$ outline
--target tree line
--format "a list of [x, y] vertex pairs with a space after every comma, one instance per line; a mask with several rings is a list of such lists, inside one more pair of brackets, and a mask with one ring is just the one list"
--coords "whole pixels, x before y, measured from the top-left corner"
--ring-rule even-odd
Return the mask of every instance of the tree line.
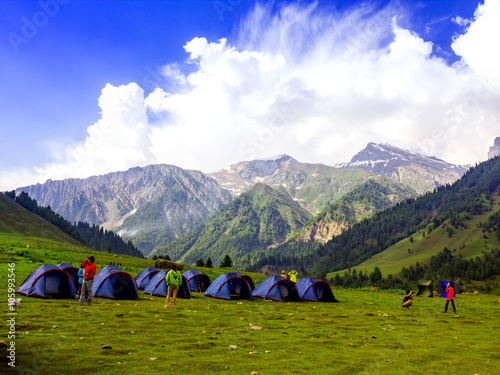
[[[401, 240], [408, 237], [420, 230], [430, 232], [451, 219], [457, 220], [456, 225], [463, 224], [459, 219], [463, 214], [477, 215], [491, 209], [491, 194], [500, 191], [500, 157], [496, 157], [469, 169], [460, 180], [451, 185], [447, 184], [414, 199], [408, 199], [399, 203], [355, 224], [341, 234], [333, 238], [324, 245], [313, 246], [303, 243], [286, 244], [254, 254], [250, 267], [255, 270], [267, 264], [274, 265], [292, 266], [304, 269], [315, 275], [325, 276], [329, 272], [345, 269], [352, 268]], [[499, 228], [495, 225], [490, 224], [489, 228]], [[285, 263], [274, 263], [281, 260]]]
[[492, 277], [500, 273], [500, 250], [493, 250], [476, 257], [468, 259], [464, 259], [461, 255], [453, 255], [453, 252], [445, 247], [441, 252], [431, 257], [429, 264], [422, 266], [417, 262], [407, 268], [403, 267], [401, 271], [400, 276], [396, 277], [390, 274], [384, 278], [379, 268], [375, 267], [374, 271], [369, 274], [366, 272], [356, 271], [356, 269], [349, 269], [342, 274], [337, 274], [329, 281], [335, 286], [349, 287], [356, 288], [370, 286], [378, 287], [382, 289], [413, 289], [419, 280], [431, 280], [436, 281], [451, 280], [458, 281], [459, 285], [473, 281], [485, 281]]
[[61, 230], [68, 235], [84, 245], [96, 250], [120, 254], [130, 255], [135, 257], [144, 258], [141, 252], [135, 247], [131, 241], [126, 242], [117, 234], [111, 231], [106, 230], [96, 225], [91, 225], [85, 222], [71, 223], [58, 214], [53, 211], [49, 205], [45, 207], [39, 206], [36, 200], [31, 198], [26, 192], [22, 192], [18, 195], [15, 194], [15, 191], [5, 192], [5, 195], [29, 211], [43, 218]]

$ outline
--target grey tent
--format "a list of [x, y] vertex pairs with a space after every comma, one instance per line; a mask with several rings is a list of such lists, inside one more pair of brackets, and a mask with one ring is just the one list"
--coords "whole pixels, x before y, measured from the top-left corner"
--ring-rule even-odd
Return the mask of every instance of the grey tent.
[[421, 280], [417, 282], [418, 291], [416, 295], [417, 296], [422, 296], [433, 297], [433, 282], [430, 280]]

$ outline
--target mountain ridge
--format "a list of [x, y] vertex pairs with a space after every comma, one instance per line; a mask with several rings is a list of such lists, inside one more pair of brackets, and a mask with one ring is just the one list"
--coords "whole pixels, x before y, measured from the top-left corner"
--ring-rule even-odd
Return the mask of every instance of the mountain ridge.
[[361, 168], [392, 179], [397, 182], [407, 185], [420, 194], [430, 191], [437, 187], [452, 183], [462, 176], [470, 167], [469, 165], [455, 165], [432, 156], [426, 156], [387, 144], [378, 144], [371, 142], [364, 149], [353, 156], [350, 162], [334, 164], [338, 168]]
[[283, 242], [293, 230], [299, 228], [311, 218], [311, 214], [302, 208], [285, 192], [281, 192], [258, 182], [253, 188], [237, 197], [220, 212], [208, 221], [187, 232], [163, 248], [153, 251], [151, 255], [164, 256], [168, 255], [171, 259], [183, 263], [194, 263], [198, 258], [209, 257], [216, 264], [220, 263], [225, 255], [229, 255], [233, 260], [233, 264], [237, 267], [242, 263], [242, 259], [251, 256], [252, 250], [266, 248]]
[[[263, 183], [286, 193], [302, 207], [314, 215], [320, 214], [324, 209], [358, 186], [385, 174], [358, 168], [339, 168], [319, 163], [301, 163], [285, 153], [269, 158], [235, 163], [222, 170], [208, 174], [194, 170], [187, 170], [168, 164], [150, 165], [83, 179], [49, 180], [45, 183], [18, 188], [15, 192], [25, 191], [42, 205], [49, 206], [60, 215], [73, 222], [80, 221], [98, 225], [117, 233], [125, 240], [130, 240], [146, 255], [156, 248], [161, 248], [219, 212], [236, 197], [249, 190], [258, 183]], [[408, 179], [401, 182], [391, 174], [386, 182], [393, 184], [392, 190], [400, 192], [399, 200], [415, 196], [415, 189], [405, 190], [396, 187], [401, 183], [408, 185]], [[410, 176], [412, 181], [419, 180], [424, 166], [412, 161], [411, 170], [404, 168], [404, 173]], [[366, 147], [383, 148], [391, 155], [399, 154], [408, 157], [407, 152], [391, 145], [377, 146], [370, 144]], [[438, 185], [434, 174], [440, 171], [436, 169], [423, 171], [425, 176], [431, 176], [431, 184], [423, 190], [428, 191]], [[450, 165], [435, 158], [418, 156], [417, 160], [425, 160], [427, 164]], [[459, 174], [455, 174], [439, 180], [448, 183]], [[372, 157], [380, 157], [371, 152]]]

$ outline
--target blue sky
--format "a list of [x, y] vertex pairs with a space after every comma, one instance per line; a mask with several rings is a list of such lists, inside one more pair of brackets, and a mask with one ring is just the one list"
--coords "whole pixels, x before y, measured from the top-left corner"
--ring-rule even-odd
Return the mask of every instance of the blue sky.
[[0, 191], [47, 180], [90, 176], [159, 162], [210, 172], [236, 162], [286, 153], [303, 162], [321, 162], [327, 164], [347, 161], [368, 142], [387, 143], [459, 164], [482, 162], [499, 131], [499, 45], [500, 0], [346, 1], [255, 2], [250, 0], [164, 1], [1, 0], [0, 5], [0, 112], [1, 134], [0, 163]]

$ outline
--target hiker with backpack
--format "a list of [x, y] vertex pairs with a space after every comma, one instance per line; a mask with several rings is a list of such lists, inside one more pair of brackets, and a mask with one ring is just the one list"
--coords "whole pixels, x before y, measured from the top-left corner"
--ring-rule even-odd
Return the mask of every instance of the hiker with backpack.
[[[165, 278], [166, 279], [167, 289], [166, 303], [164, 307], [168, 308], [169, 307], [176, 308], [176, 302], [178, 291], [182, 282], [182, 276], [181, 272], [177, 270], [177, 267], [174, 263], [171, 270], [167, 274]], [[172, 297], [172, 304], [169, 306], [169, 302]]]
[[452, 307], [453, 309], [453, 311], [456, 315], [456, 309], [454, 301], [455, 297], [455, 291], [451, 283], [447, 283], [446, 288], [446, 297], [447, 297], [443, 313], [447, 313], [449, 303], [451, 302]]

